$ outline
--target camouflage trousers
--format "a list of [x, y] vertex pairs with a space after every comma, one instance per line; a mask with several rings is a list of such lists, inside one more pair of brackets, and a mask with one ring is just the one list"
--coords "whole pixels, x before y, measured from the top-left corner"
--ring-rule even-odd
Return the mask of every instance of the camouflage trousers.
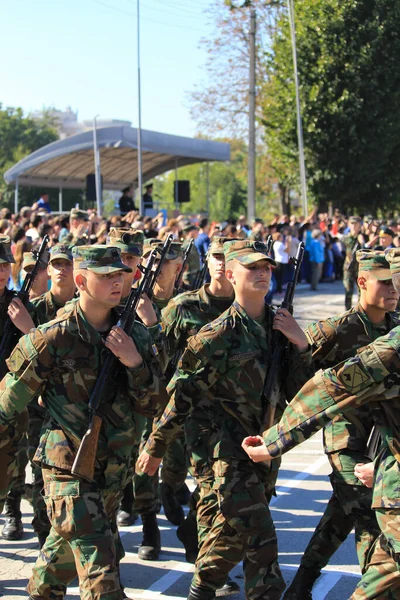
[[301, 561], [301, 566], [306, 568], [319, 570], [325, 567], [333, 555], [355, 527], [356, 548], [361, 571], [364, 572], [371, 549], [380, 532], [374, 511], [371, 507], [372, 501], [372, 490], [360, 484], [353, 472], [347, 474], [346, 479], [350, 481], [352, 475], [354, 482], [348, 483], [343, 479], [343, 472], [334, 472], [331, 476], [333, 492], [323, 515], [317, 527], [306, 548]]
[[399, 600], [400, 594], [400, 509], [375, 509], [377, 519], [381, 532], [372, 549], [368, 558], [365, 571], [350, 600], [369, 600], [373, 599], [380, 600]]
[[28, 434], [28, 457], [31, 464], [33, 478], [32, 493], [33, 516], [32, 525], [36, 534], [41, 535], [47, 535], [50, 530], [50, 523], [47, 514], [46, 505], [42, 495], [43, 483], [42, 470], [40, 466], [32, 462], [34, 455], [39, 444], [41, 431], [45, 414], [45, 410], [33, 403], [28, 406], [29, 417]]
[[343, 279], [343, 283], [345, 290], [345, 306], [346, 310], [351, 309], [352, 305], [352, 298], [354, 291], [355, 286], [358, 290], [357, 283], [357, 276], [352, 272], [348, 270], [344, 270]]
[[0, 433], [0, 513], [2, 512], [5, 500], [15, 477], [18, 471], [18, 458], [20, 445], [25, 435], [28, 425], [28, 414], [25, 409], [17, 418], [14, 424], [10, 425], [3, 433]]
[[161, 471], [161, 480], [172, 488], [176, 492], [185, 482], [188, 472], [185, 442], [183, 438], [177, 438], [168, 448], [163, 460]]
[[[204, 481], [200, 488], [200, 499], [197, 506], [199, 531], [203, 539], [195, 567], [193, 585], [217, 589], [224, 585], [229, 571], [242, 560], [245, 577], [245, 591], [247, 600], [279, 600], [285, 587], [278, 563], [278, 553], [275, 529], [269, 509], [266, 488], [267, 475], [270, 470], [263, 465], [255, 465], [249, 461], [236, 459], [214, 461], [213, 467], [214, 480], [208, 489]], [[207, 526], [207, 535], [202, 531]]]
[[[118, 492], [105, 490], [95, 482], [91, 483], [80, 480], [69, 473], [52, 468], [47, 468], [43, 470], [44, 496], [51, 525], [50, 532], [35, 564], [27, 588], [28, 593], [33, 599], [56, 600], [64, 598], [67, 587], [77, 575], [79, 580], [80, 598], [84, 600], [121, 600], [124, 596], [119, 575], [119, 562], [125, 554], [119, 536], [115, 516], [122, 489]], [[121, 480], [122, 487], [126, 482]]]

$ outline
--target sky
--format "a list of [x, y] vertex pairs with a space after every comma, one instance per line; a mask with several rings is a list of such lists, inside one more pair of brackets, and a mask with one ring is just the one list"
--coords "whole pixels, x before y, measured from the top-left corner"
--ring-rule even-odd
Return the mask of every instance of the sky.
[[[136, 0], [0, 0], [0, 21], [2, 25], [0, 41], [0, 103], [4, 106], [21, 107], [26, 113], [48, 107], [64, 110], [69, 106], [78, 113], [78, 121], [92, 119], [96, 114], [101, 119], [115, 118], [131, 121], [133, 126], [138, 125], [137, 60], [137, 33]], [[213, 0], [140, 0], [140, 9], [142, 128], [184, 136], [193, 136], [196, 132], [196, 124], [190, 117], [188, 93], [206, 77], [203, 67], [206, 59], [205, 51], [199, 47], [200, 38], [213, 36], [213, 27], [204, 11]]]

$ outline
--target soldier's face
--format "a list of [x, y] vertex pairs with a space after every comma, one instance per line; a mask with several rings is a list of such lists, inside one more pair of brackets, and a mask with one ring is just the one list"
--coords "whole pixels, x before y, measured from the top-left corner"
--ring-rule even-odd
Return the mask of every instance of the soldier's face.
[[66, 259], [60, 258], [51, 261], [48, 266], [48, 274], [52, 282], [56, 284], [61, 286], [66, 285], [71, 285], [73, 281], [73, 266], [72, 262]]
[[0, 263], [0, 291], [3, 291], [7, 283], [11, 273], [11, 264], [9, 263]]
[[132, 273], [123, 272], [124, 282], [123, 292], [122, 297], [127, 297], [129, 294], [134, 281], [138, 266], [141, 261], [141, 257], [139, 257], [129, 253], [121, 253], [121, 259], [123, 263], [132, 269]]
[[208, 259], [208, 267], [211, 279], [214, 279], [220, 281], [226, 279], [225, 272], [225, 261], [224, 254], [211, 254]]
[[236, 260], [231, 262], [233, 263], [231, 269], [226, 268], [226, 273], [227, 277], [234, 287], [237, 293], [244, 294], [266, 295], [269, 289], [272, 271], [270, 263], [266, 260], [262, 260], [247, 266], [243, 265]]
[[86, 269], [84, 278], [83, 287], [79, 286], [82, 294], [86, 294], [95, 301], [100, 304], [110, 308], [118, 305], [121, 299], [124, 279], [122, 271], [118, 271], [107, 274], [100, 274], [87, 270]]
[[381, 281], [371, 276], [359, 279], [364, 279], [364, 282], [360, 281], [361, 294], [368, 306], [381, 309], [387, 311], [393, 311], [396, 309], [399, 299], [399, 295], [394, 286], [392, 279]]
[[389, 235], [385, 234], [383, 234], [379, 236], [379, 245], [381, 245], [383, 249], [385, 249], [389, 247], [392, 243], [393, 242], [393, 238]]

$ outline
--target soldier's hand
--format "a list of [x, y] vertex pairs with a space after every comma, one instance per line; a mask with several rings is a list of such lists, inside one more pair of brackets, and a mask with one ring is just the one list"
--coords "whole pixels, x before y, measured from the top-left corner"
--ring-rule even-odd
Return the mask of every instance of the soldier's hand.
[[146, 294], [143, 294], [140, 299], [137, 308], [137, 314], [140, 318], [146, 327], [151, 327], [157, 324], [158, 320], [154, 309], [152, 303]]
[[28, 333], [35, 325], [28, 311], [22, 302], [19, 298], [14, 298], [10, 303], [8, 307], [8, 314], [11, 320], [16, 327], [24, 334]]
[[243, 439], [242, 446], [243, 450], [246, 452], [253, 462], [259, 462], [270, 461], [271, 457], [268, 452], [263, 440], [262, 436], [250, 436]]
[[140, 355], [132, 338], [125, 333], [120, 327], [114, 326], [107, 337], [105, 343], [106, 347], [119, 359], [122, 364], [131, 369], [140, 367], [143, 361], [141, 355]]
[[158, 458], [150, 456], [145, 450], [140, 455], [137, 461], [136, 466], [136, 470], [147, 474], [151, 476], [155, 474], [163, 458]]
[[355, 465], [354, 472], [355, 475], [366, 487], [371, 488], [373, 487], [374, 479], [374, 462], [368, 463], [359, 463]]
[[282, 332], [292, 344], [296, 345], [300, 352], [305, 352], [308, 347], [308, 341], [305, 334], [294, 318], [287, 309], [279, 308], [275, 315], [273, 323], [273, 329], [277, 330]]

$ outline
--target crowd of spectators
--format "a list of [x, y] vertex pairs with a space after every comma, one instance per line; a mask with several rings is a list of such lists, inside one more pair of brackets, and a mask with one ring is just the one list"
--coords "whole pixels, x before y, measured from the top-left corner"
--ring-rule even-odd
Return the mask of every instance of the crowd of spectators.
[[[87, 243], [105, 243], [110, 227], [125, 226], [143, 230], [146, 237], [163, 239], [171, 232], [175, 239], [193, 238], [201, 260], [204, 261], [210, 241], [215, 234], [223, 235], [229, 238], [248, 238], [257, 241], [266, 241], [270, 235], [273, 241], [272, 252], [277, 264], [274, 274], [273, 292], [279, 295], [283, 293], [285, 284], [291, 276], [290, 256], [295, 256], [301, 240], [305, 245], [305, 254], [301, 274], [301, 281], [310, 283], [311, 289], [316, 289], [319, 282], [330, 282], [343, 279], [343, 266], [346, 252], [343, 240], [350, 230], [349, 217], [336, 210], [332, 216], [315, 211], [306, 219], [292, 215], [276, 215], [268, 223], [256, 218], [253, 224], [248, 224], [245, 215], [235, 219], [229, 218], [221, 222], [211, 222], [200, 215], [180, 215], [166, 220], [164, 214], [160, 213], [155, 217], [141, 217], [137, 211], [130, 211], [125, 216], [115, 215], [108, 219], [98, 216], [95, 210], [88, 210], [84, 219], [76, 217], [83, 211], [64, 215], [54, 215], [38, 204], [33, 207], [23, 207], [18, 214], [13, 214], [6, 208], [0, 209], [0, 234], [10, 236], [16, 262], [13, 266], [11, 286], [18, 290], [21, 283], [22, 258], [24, 253], [40, 243], [46, 233], [50, 238], [50, 246], [68, 237], [71, 239], [85, 239]], [[384, 249], [400, 245], [400, 222], [391, 219], [379, 220], [368, 214], [360, 218], [358, 238], [360, 247]]]

